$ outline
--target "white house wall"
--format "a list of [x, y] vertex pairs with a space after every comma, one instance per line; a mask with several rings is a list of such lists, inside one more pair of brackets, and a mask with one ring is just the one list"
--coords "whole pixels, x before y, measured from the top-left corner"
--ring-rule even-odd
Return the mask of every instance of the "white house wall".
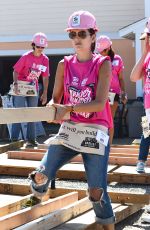
[[0, 16], [0, 36], [6, 37], [11, 36], [20, 36], [33, 34], [38, 31], [42, 31], [49, 35], [53, 34], [64, 34], [64, 30], [68, 16], [74, 11], [82, 9], [88, 10], [96, 16], [98, 25], [100, 28], [101, 32], [117, 32], [119, 29], [144, 17], [144, 0], [128, 0], [124, 1], [116, 0], [75, 0], [77, 1], [69, 0], [4, 0], [0, 0], [0, 7], [1, 11]]

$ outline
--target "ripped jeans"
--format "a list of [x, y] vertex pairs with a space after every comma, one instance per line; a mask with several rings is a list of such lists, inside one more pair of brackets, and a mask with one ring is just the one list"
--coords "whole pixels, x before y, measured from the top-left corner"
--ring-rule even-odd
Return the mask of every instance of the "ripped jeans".
[[[91, 201], [93, 205], [93, 208], [96, 215], [96, 222], [104, 225], [107, 224], [111, 224], [115, 222], [115, 219], [110, 200], [109, 196], [107, 192], [107, 171], [109, 152], [110, 149], [108, 145], [105, 149], [105, 154], [101, 155], [82, 153], [82, 156], [86, 174], [88, 186], [90, 191], [90, 188], [94, 188], [101, 189], [102, 191], [102, 195], [100, 201]], [[51, 145], [42, 160], [40, 164], [40, 167], [35, 170], [38, 171], [44, 174], [48, 179], [45, 185], [37, 185], [33, 180], [31, 183], [31, 189], [35, 196], [41, 196], [45, 194], [48, 189], [49, 184], [50, 180], [55, 179], [57, 170], [74, 157], [79, 154], [79, 153], [62, 145]]]

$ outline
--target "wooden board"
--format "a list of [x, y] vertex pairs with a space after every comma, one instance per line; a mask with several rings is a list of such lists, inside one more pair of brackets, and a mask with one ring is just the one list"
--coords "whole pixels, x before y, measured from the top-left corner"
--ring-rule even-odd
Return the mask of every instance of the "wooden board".
[[0, 161], [0, 174], [11, 175], [15, 175], [28, 176], [28, 174], [32, 172], [35, 168], [39, 166], [40, 162], [36, 161], [17, 160], [7, 159], [2, 159], [4, 160]]
[[18, 195], [23, 196], [27, 195], [31, 193], [30, 186], [28, 185], [21, 184], [7, 183], [1, 182], [0, 185], [0, 193], [15, 195]]
[[9, 151], [7, 152], [8, 158], [9, 159], [14, 159], [27, 160], [31, 160], [38, 161], [42, 160], [43, 157], [46, 151], [44, 152], [40, 151], [42, 152], [38, 151], [38, 152], [32, 150], [30, 151], [25, 151], [22, 150], [18, 151]]
[[[10, 108], [0, 109], [0, 124], [18, 123], [25, 122], [31, 122], [44, 121], [48, 121], [52, 122], [54, 120], [55, 116], [56, 109], [52, 106], [48, 106], [50, 107], [39, 107], [15, 108]], [[70, 115], [70, 113], [69, 113], [65, 115], [64, 119], [69, 119]]]
[[[113, 203], [119, 203], [123, 204], [132, 203], [138, 204], [139, 203], [145, 204], [149, 204], [150, 198], [150, 194], [145, 194], [141, 193], [139, 194], [133, 193], [115, 192], [109, 192], [109, 195]], [[10, 184], [6, 183], [0, 183], [0, 193], [10, 194], [15, 195], [26, 195], [31, 193], [29, 185]], [[51, 198], [55, 198], [61, 195], [64, 195], [71, 192], [78, 192], [78, 196], [80, 200], [81, 199], [87, 196], [87, 190], [85, 189], [66, 188], [64, 187], [58, 187], [55, 189], [51, 189], [49, 188], [48, 192], [48, 196]]]
[[144, 184], [150, 184], [150, 168], [146, 168], [146, 173], [137, 173], [136, 171], [136, 167], [134, 166], [122, 166], [117, 169], [112, 172], [114, 173], [109, 174], [108, 177], [108, 181], [114, 181], [122, 183], [132, 183], [139, 184], [137, 183]]
[[42, 217], [24, 225], [20, 227], [16, 228], [16, 230], [23, 230], [27, 229], [34, 230], [42, 230], [44, 225], [44, 229], [52, 229], [57, 226], [79, 215], [92, 208], [92, 205], [88, 198], [84, 198], [67, 206], [66, 207], [51, 213], [46, 216]]
[[46, 215], [51, 212], [55, 211], [72, 203], [77, 201], [78, 199], [78, 193], [76, 192], [74, 192], [72, 193], [58, 197], [59, 198], [49, 199], [49, 200], [36, 205], [31, 208], [26, 208], [7, 215], [0, 217], [0, 229], [2, 229], [9, 230], [17, 227], [31, 221], [40, 217]]
[[110, 147], [113, 148], [111, 147], [120, 148], [132, 148], [132, 149], [136, 148], [136, 149], [140, 147], [137, 145], [131, 145], [133, 144], [129, 145], [125, 145], [121, 144], [123, 145], [119, 144], [114, 144]]
[[10, 143], [10, 142], [5, 144], [1, 144], [0, 147], [0, 153], [3, 153], [9, 150], [11, 150], [19, 148], [23, 146], [24, 142], [25, 141], [19, 140], [21, 141], [18, 141]]
[[[126, 165], [136, 165], [138, 160], [138, 155], [135, 153], [122, 153], [116, 152], [118, 153], [110, 153], [109, 160], [109, 164], [114, 165], [119, 165], [117, 166]], [[26, 151], [21, 150], [21, 151], [7, 151], [8, 159], [12, 159], [29, 160], [39, 161], [43, 158], [46, 151], [39, 151], [37, 152], [32, 150], [30, 151]], [[83, 156], [79, 155], [70, 160], [70, 162], [75, 163], [82, 163], [83, 161], [82, 157]], [[148, 156], [147, 166], [150, 166], [150, 156]]]
[[[3, 205], [4, 206], [5, 206], [11, 203], [11, 202], [15, 202], [21, 198], [21, 196], [13, 195], [4, 194], [0, 194], [0, 211]], [[3, 212], [0, 212], [0, 216], [1, 214]]]
[[[39, 161], [20, 160], [6, 159], [2, 159], [4, 160], [0, 162], [0, 174], [11, 175], [15, 175], [26, 176], [38, 167], [40, 163]], [[85, 180], [85, 174], [84, 165], [82, 164], [74, 164], [68, 163], [59, 169], [57, 173], [57, 178], [66, 179], [80, 179]], [[109, 165], [108, 168], [108, 172], [113, 170], [117, 167], [112, 165]]]
[[111, 147], [110, 152], [111, 153], [120, 153], [131, 154], [129, 153], [135, 154], [133, 153], [138, 154], [139, 150], [139, 147], [137, 148], [125, 147], [127, 148], [121, 147], [116, 147], [118, 146], [114, 147]]
[[[130, 153], [130, 151], [138, 153], [139, 150], [139, 146], [135, 145], [136, 146], [132, 145], [112, 145], [110, 149], [110, 152], [118, 152], [122, 151], [122, 150], [126, 152], [129, 151]], [[38, 149], [48, 149], [49, 144], [48, 146], [47, 144], [43, 143], [44, 144], [39, 144], [38, 147]]]
[[[95, 223], [95, 215], [93, 210], [87, 212], [86, 213], [79, 216], [57, 227], [53, 228], [53, 230], [91, 230], [99, 230], [103, 229], [101, 226], [101, 225]], [[143, 206], [144, 205], [128, 205], [112, 204], [114, 212], [116, 216], [116, 223], [117, 223], [123, 220], [134, 213], [140, 210]], [[33, 230], [35, 230], [34, 228]]]

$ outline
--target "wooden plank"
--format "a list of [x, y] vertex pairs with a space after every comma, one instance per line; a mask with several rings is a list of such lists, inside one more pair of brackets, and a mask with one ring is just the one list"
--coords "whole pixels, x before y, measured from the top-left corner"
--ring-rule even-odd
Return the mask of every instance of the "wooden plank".
[[[11, 184], [5, 184], [0, 183], [0, 193], [6, 193], [4, 194], [6, 195], [1, 194], [3, 195], [0, 194], [0, 196], [8, 196], [7, 194], [11, 194], [11, 196], [9, 195], [10, 198], [17, 197], [16, 198], [17, 202], [9, 202], [12, 200], [10, 199], [7, 201], [8, 204], [1, 205], [0, 208], [0, 216], [3, 216], [5, 212], [5, 215], [21, 209], [21, 208], [25, 202], [31, 195], [27, 195], [31, 193], [30, 187], [29, 185]], [[50, 187], [47, 193], [47, 196], [52, 199], [72, 192], [77, 192], [78, 194], [78, 198], [79, 200], [84, 198], [87, 196], [86, 191], [85, 189], [74, 189], [64, 188], [50, 189]], [[24, 196], [22, 195], [26, 195], [28, 196], [23, 197], [19, 196], [14, 196], [17, 194]]]
[[[109, 164], [123, 166], [123, 165], [126, 166], [130, 166], [130, 165], [134, 166], [136, 165], [138, 161], [138, 157], [134, 157], [130, 156], [129, 157], [119, 156], [121, 157], [117, 156], [119, 157], [111, 156], [110, 154], [109, 161], [108, 160]], [[148, 157], [147, 166], [150, 166], [150, 160], [149, 162], [150, 157], [149, 159]]]
[[[84, 165], [82, 164], [72, 164], [74, 163], [70, 164], [69, 163], [67, 164], [62, 167], [61, 168], [57, 173], [57, 178], [64, 179], [75, 179], [86, 180], [85, 172], [84, 167]], [[108, 165], [108, 169], [107, 171], [108, 173], [112, 171], [116, 168], [116, 166], [110, 165]]]
[[133, 148], [127, 147], [129, 148], [119, 147], [111, 147], [110, 149], [110, 153], [122, 153], [123, 152], [127, 154], [131, 153], [133, 154], [135, 154], [133, 153], [138, 154], [139, 150], [139, 146], [138, 148]]
[[148, 168], [146, 168], [146, 173], [141, 173], [141, 174], [136, 172], [136, 167], [134, 166], [122, 166], [117, 169], [113, 171], [113, 173], [108, 174], [108, 179], [109, 183], [111, 180], [111, 182], [113, 181], [123, 183], [134, 183], [138, 184], [136, 183], [143, 184], [150, 184], [150, 173], [149, 175], [148, 171], [150, 172]]
[[0, 153], [3, 153], [9, 150], [11, 150], [19, 148], [23, 146], [24, 142], [25, 141], [19, 140], [21, 141], [18, 141], [10, 143], [4, 144], [0, 146]]
[[29, 160], [40, 161], [43, 157], [45, 153], [43, 152], [35, 152], [29, 151], [31, 152], [27, 151], [8, 151], [7, 154], [8, 155], [8, 159], [16, 159], [25, 160]]
[[139, 148], [139, 146], [137, 145], [122, 145], [114, 144], [110, 147], [113, 148], [113, 147], [118, 148], [130, 148], [134, 149], [135, 148]]
[[31, 230], [40, 230], [44, 228], [45, 230], [48, 229], [52, 229], [57, 226], [69, 220], [78, 216], [86, 211], [91, 209], [92, 207], [92, 205], [88, 198], [84, 198], [67, 206], [66, 207], [49, 214], [48, 215], [35, 220], [20, 227], [16, 228], [16, 230], [22, 230], [26, 229]]
[[[136, 193], [132, 193], [118, 192], [110, 192], [110, 191], [108, 192], [112, 202], [114, 203], [127, 204], [131, 203], [134, 204], [149, 204], [150, 202], [150, 194], [146, 194], [140, 193], [141, 194]], [[80, 189], [82, 190], [77, 189], [67, 188], [58, 188], [60, 189], [51, 190], [50, 188], [49, 193], [49, 194], [51, 198], [55, 197], [57, 194], [57, 196], [68, 193], [72, 191], [77, 191], [79, 195], [79, 199], [81, 199], [85, 197], [86, 195], [86, 189]]]
[[[48, 106], [50, 107], [39, 107], [15, 108], [8, 108], [0, 109], [0, 124], [18, 123], [21, 122], [31, 122], [44, 121], [48, 121], [52, 122], [53, 121], [55, 117], [55, 113], [56, 109], [52, 106]], [[65, 115], [64, 119], [69, 119], [70, 115], [70, 113], [69, 113]]]
[[9, 214], [20, 210], [25, 203], [30, 197], [32, 195], [27, 195], [29, 196], [25, 196], [22, 198], [23, 197], [19, 198], [19, 196], [17, 201], [13, 201], [9, 200], [9, 204], [7, 204], [1, 205], [0, 210], [0, 217], [2, 217]]
[[[53, 228], [55, 230], [61, 230], [59, 229], [64, 230], [83, 230], [87, 229], [88, 226], [93, 224], [94, 222], [95, 224], [95, 215], [93, 210], [92, 210], [90, 211], [89, 211], [85, 213], [80, 216], [73, 219], [57, 227]], [[95, 230], [97, 228], [91, 228], [91, 230]]]
[[55, 211], [72, 203], [78, 200], [78, 195], [77, 191], [57, 198], [51, 199], [53, 200], [49, 199], [49, 200], [36, 205], [31, 208], [26, 208], [7, 215], [2, 217], [0, 217], [0, 229], [3, 229], [8, 230], [12, 229], [29, 222], [42, 216], [46, 215], [51, 212]]
[[[148, 171], [150, 169], [146, 168], [147, 173], [143, 174], [138, 174], [136, 171], [135, 167], [127, 166], [121, 166], [124, 167], [132, 167], [130, 168], [124, 168], [124, 171], [122, 171], [122, 168], [116, 169], [118, 167], [115, 165], [109, 165], [108, 168], [108, 182], [112, 181], [130, 183], [142, 183], [146, 184], [150, 183], [150, 179]], [[39, 162], [38, 161], [34, 161], [18, 160], [7, 159], [0, 162], [0, 174], [13, 175], [28, 176], [28, 174], [32, 172], [35, 168], [39, 166]], [[59, 171], [58, 169], [57, 177], [63, 179], [79, 179], [86, 180], [85, 176], [84, 167], [82, 164], [65, 164]]]
[[[104, 228], [101, 228], [101, 225], [95, 223], [95, 214], [93, 210], [92, 210], [90, 211], [89, 211], [81, 215], [80, 216], [73, 219], [55, 228], [52, 229], [57, 230], [61, 230], [59, 229], [64, 230], [99, 230]], [[119, 204], [113, 204], [112, 203], [113, 207], [117, 207], [121, 205]]]
[[[134, 154], [118, 153], [111, 153], [109, 157], [109, 164], [116, 165], [136, 165], [138, 160], [138, 156]], [[40, 161], [43, 157], [45, 153], [43, 152], [37, 152], [17, 151], [9, 151], [7, 152], [8, 156], [8, 159], [14, 159], [27, 160], [31, 160]], [[82, 157], [83, 156], [79, 155], [70, 160], [70, 162], [75, 163], [81, 163], [83, 162]], [[150, 157], [150, 156], [148, 157], [147, 166], [150, 166], [150, 160], [149, 162]]]
[[109, 164], [120, 165], [134, 165], [135, 166], [138, 160], [137, 158], [133, 157], [114, 157], [110, 156], [109, 159]]
[[[119, 153], [115, 153], [117, 154], [110, 154], [109, 159], [109, 164], [116, 165], [136, 165], [136, 164], [138, 160], [138, 156], [134, 155], [135, 154], [131, 155], [131, 153], [128, 157], [127, 154], [123, 154], [125, 155], [121, 154], [119, 156]], [[77, 156], [77, 157], [72, 158], [70, 162], [75, 163], [82, 163], [83, 161], [81, 156]], [[150, 161], [147, 161], [147, 166], [149, 166], [150, 165]], [[150, 157], [147, 158], [150, 159]]]
[[116, 218], [116, 223], [118, 223], [125, 219], [131, 215], [135, 213], [140, 210], [140, 209], [144, 207], [144, 205], [140, 204], [129, 204], [131, 205], [126, 205], [118, 207], [114, 210]]
[[[1, 207], [8, 205], [12, 202], [15, 202], [21, 198], [21, 196], [13, 195], [4, 194], [0, 194], [0, 209], [1, 211]], [[1, 216], [1, 212], [0, 210], [0, 214]]]
[[[98, 230], [103, 229], [100, 224], [95, 223], [95, 215], [93, 210], [91, 210], [80, 216], [67, 222], [66, 223], [59, 226], [55, 228], [52, 229], [57, 230], [77, 230], [75, 229], [82, 230]], [[143, 206], [144, 205], [120, 205], [114, 206], [114, 204], [112, 204], [113, 208], [116, 218], [116, 223], [117, 223], [123, 220], [134, 213], [140, 210]]]
[[131, 193], [117, 192], [113, 193], [115, 192], [109, 192], [109, 195], [113, 203], [130, 204], [128, 203], [137, 204], [149, 204], [150, 202], [150, 194], [143, 194], [133, 193], [135, 194]]
[[138, 176], [136, 175], [141, 175], [146, 176], [146, 175], [150, 176], [150, 168], [149, 167], [145, 167], [145, 169], [146, 173], [143, 173], [141, 174], [136, 171], [136, 167], [132, 166], [122, 166], [117, 169], [113, 171], [115, 175], [116, 173], [123, 174], [134, 175]]
[[[150, 195], [148, 194], [127, 193], [121, 192], [109, 192], [109, 195], [113, 203], [123, 203], [121, 204], [128, 203], [136, 203], [149, 204], [150, 199]], [[6, 183], [0, 183], [0, 193], [10, 194], [17, 195], [26, 195], [31, 193], [29, 185], [10, 184]], [[55, 189], [49, 189], [48, 193], [50, 198], [55, 198], [61, 195], [63, 195], [72, 192], [78, 192], [78, 195], [79, 199], [82, 199], [87, 196], [86, 189], [81, 189], [69, 188], [59, 187]]]
[[30, 186], [28, 185], [9, 183], [4, 183], [4, 182], [2, 183], [1, 181], [0, 186], [0, 193], [15, 195], [19, 195], [23, 196], [27, 195], [31, 193]]
[[4, 160], [0, 162], [0, 174], [7, 175], [15, 175], [28, 176], [33, 170], [39, 166], [40, 162], [38, 161], [34, 161], [20, 160], [4, 159], [2, 159]]
[[78, 192], [78, 198], [79, 200], [84, 198], [87, 197], [87, 189], [82, 189], [68, 188], [62, 187], [58, 187], [55, 189], [50, 189], [49, 187], [48, 194], [50, 198], [53, 198], [58, 197], [62, 195], [64, 195], [68, 193], [74, 192]]
[[35, 153], [41, 152], [45, 153], [47, 151], [45, 149], [41, 149], [31, 148], [21, 148], [22, 151], [27, 152], [37, 152]]
[[[4, 160], [0, 162], [0, 174], [11, 175], [15, 175], [26, 176], [38, 167], [40, 163], [39, 161], [20, 160], [8, 159], [4, 159]], [[84, 165], [82, 164], [74, 164], [68, 163], [59, 169], [57, 173], [57, 178], [68, 179], [80, 179], [85, 180], [85, 174]], [[110, 166], [109, 164], [108, 168], [108, 172], [113, 169], [113, 170], [117, 167], [115, 166]]]

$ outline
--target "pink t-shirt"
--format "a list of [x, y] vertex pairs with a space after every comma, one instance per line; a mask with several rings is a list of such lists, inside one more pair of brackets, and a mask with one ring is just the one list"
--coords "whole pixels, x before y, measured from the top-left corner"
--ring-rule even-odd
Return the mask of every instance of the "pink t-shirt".
[[44, 54], [43, 53], [38, 57], [33, 55], [33, 51], [28, 51], [30, 52], [25, 53], [17, 62], [13, 67], [15, 71], [19, 74], [18, 76], [18, 80], [32, 82], [34, 82], [36, 85], [38, 89], [38, 80], [40, 75], [43, 77], [49, 77], [49, 61], [48, 57]]
[[115, 93], [120, 94], [121, 90], [120, 84], [119, 81], [119, 75], [120, 73], [124, 68], [123, 62], [120, 56], [115, 54], [114, 59], [112, 63], [112, 78], [110, 86], [110, 91]]
[[[99, 55], [93, 54], [93, 58], [90, 60], [86, 62], [82, 62], [82, 63], [77, 60], [76, 55], [70, 56], [65, 57], [64, 60], [65, 67], [64, 78], [64, 104], [75, 105], [81, 103], [87, 103], [95, 99], [96, 95], [96, 91], [98, 82], [98, 77], [99, 69], [101, 65], [104, 61], [105, 60], [110, 59], [107, 57], [103, 57]], [[113, 121], [112, 123], [112, 119], [111, 112], [109, 103], [107, 100], [104, 110], [100, 112], [92, 112], [72, 113], [71, 116], [71, 120], [75, 122], [77, 122], [90, 123], [103, 125], [109, 128], [112, 127]]]
[[144, 103], [145, 109], [146, 109], [150, 108], [150, 52], [149, 52], [146, 58], [143, 66], [144, 74]]

